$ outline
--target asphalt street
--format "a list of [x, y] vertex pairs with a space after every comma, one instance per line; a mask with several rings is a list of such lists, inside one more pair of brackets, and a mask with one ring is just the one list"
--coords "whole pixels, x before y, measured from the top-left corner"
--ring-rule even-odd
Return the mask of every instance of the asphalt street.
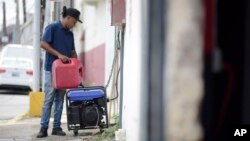
[[29, 108], [29, 100], [28, 93], [26, 92], [15, 91], [11, 91], [1, 90], [0, 93], [0, 120], [8, 120], [13, 118], [19, 115], [21, 115], [28, 112]]

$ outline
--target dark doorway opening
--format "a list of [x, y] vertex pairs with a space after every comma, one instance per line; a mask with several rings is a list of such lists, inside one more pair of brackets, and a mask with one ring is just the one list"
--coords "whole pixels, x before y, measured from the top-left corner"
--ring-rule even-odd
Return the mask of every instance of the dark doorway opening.
[[246, 0], [239, 1], [229, 0], [214, 0], [214, 9], [212, 17], [214, 19], [213, 26], [214, 33], [211, 37], [213, 40], [212, 49], [211, 53], [204, 53], [204, 70], [205, 94], [202, 105], [201, 116], [201, 120], [204, 130], [205, 135], [204, 137], [204, 141], [219, 141], [230, 140], [230, 136], [228, 131], [233, 125], [246, 124], [250, 124], [250, 113], [247, 107], [250, 107], [250, 88], [250, 58], [247, 57], [250, 56], [250, 40], [250, 21], [248, 17], [250, 16], [248, 8], [249, 2]]

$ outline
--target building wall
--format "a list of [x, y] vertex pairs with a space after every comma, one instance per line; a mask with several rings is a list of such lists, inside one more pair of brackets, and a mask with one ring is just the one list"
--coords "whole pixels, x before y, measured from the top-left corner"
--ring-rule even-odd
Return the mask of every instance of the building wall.
[[[99, 60], [103, 60], [104, 53], [100, 52], [99, 53], [99, 48], [103, 48], [103, 46], [98, 46], [104, 43], [105, 42], [96, 40], [96, 31], [95, 33], [96, 27], [95, 21], [96, 13], [96, 7], [97, 3], [94, 5], [90, 5], [88, 4], [84, 1], [80, 0], [76, 0], [75, 2], [74, 0], [74, 8], [78, 9], [81, 13], [81, 20], [83, 21], [82, 25], [81, 23], [77, 23], [76, 27], [73, 29], [74, 35], [75, 45], [78, 56], [81, 60], [83, 65], [84, 65], [84, 81], [91, 85], [96, 84], [102, 84], [103, 82], [104, 75], [104, 71], [100, 71], [103, 69], [103, 66], [99, 66], [102, 64]], [[97, 46], [98, 47], [98, 48], [96, 51]], [[102, 77], [99, 79], [97, 78]]]
[[123, 114], [122, 119], [122, 128], [126, 130], [126, 141], [138, 141], [141, 139], [140, 134], [141, 112], [141, 108], [140, 106], [142, 102], [140, 98], [141, 94], [141, 85], [143, 85], [143, 82], [141, 82], [142, 62], [141, 57], [142, 59], [142, 49], [143, 51], [142, 43], [143, 39], [142, 38], [142, 29], [141, 31], [142, 19], [141, 6], [142, 0], [126, 0], [126, 27], [125, 34], [124, 57], [124, 72], [123, 81], [124, 79], [123, 86], [123, 105], [122, 109]]
[[114, 36], [115, 32], [114, 27], [110, 26], [110, 0], [98, 1], [93, 2], [95, 3], [89, 3], [85, 1], [80, 0], [76, 0], [74, 3], [74, 7], [81, 11], [81, 17], [83, 24], [78, 23], [76, 27], [73, 31], [75, 36], [75, 43], [77, 52], [79, 57], [84, 65], [85, 69], [84, 81], [89, 85], [104, 85], [108, 78], [110, 72], [114, 54]]
[[[81, 18], [83, 22], [82, 24], [78, 23], [76, 27], [73, 30], [75, 37], [75, 44], [78, 55], [82, 62], [84, 66], [84, 85], [106, 85], [110, 75], [114, 56], [115, 42], [115, 27], [111, 25], [111, 0], [96, 1], [93, 3], [89, 3], [85, 1], [81, 0], [74, 0], [74, 7], [81, 11]], [[109, 121], [112, 117], [117, 115], [117, 100], [108, 103], [108, 107]], [[107, 92], [107, 97], [115, 97], [114, 90], [112, 90], [112, 80], [106, 90]], [[113, 80], [113, 78], [110, 79]]]
[[105, 41], [105, 15], [106, 17], [105, 10], [105, 5], [106, 7], [105, 1], [97, 1], [96, 3], [91, 5], [85, 3], [84, 8], [84, 12], [83, 10], [84, 15], [85, 27], [85, 33], [86, 37], [85, 50], [83, 51], [87, 52], [92, 49], [104, 43]]
[[200, 103], [203, 95], [202, 65], [203, 43], [203, 32], [202, 28], [203, 22], [203, 14], [202, 1], [198, 0], [169, 0], [168, 5], [168, 17], [167, 30], [166, 35], [167, 33], [166, 60], [165, 71], [166, 75], [165, 80], [167, 88], [165, 91], [166, 97], [166, 115], [167, 119], [166, 126], [165, 140], [178, 141], [198, 141], [202, 140], [202, 129], [198, 120]]

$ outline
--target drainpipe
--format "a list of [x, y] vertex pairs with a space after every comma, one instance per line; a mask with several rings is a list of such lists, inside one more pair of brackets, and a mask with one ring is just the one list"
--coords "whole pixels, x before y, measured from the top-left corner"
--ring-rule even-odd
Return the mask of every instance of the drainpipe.
[[139, 125], [141, 129], [140, 128], [139, 134], [138, 136], [140, 141], [148, 141], [149, 139], [149, 135], [148, 130], [149, 124], [148, 120], [149, 120], [148, 112], [149, 104], [149, 92], [148, 88], [149, 78], [148, 79], [149, 74], [147, 70], [148, 68], [148, 62], [149, 54], [148, 49], [149, 51], [149, 45], [148, 41], [149, 37], [149, 22], [148, 22], [150, 18], [148, 12], [149, 14], [149, 0], [143, 1], [145, 0], [141, 0], [142, 7], [141, 12], [142, 13], [141, 20], [142, 20], [141, 25], [141, 31], [142, 39], [146, 39], [141, 41], [142, 47], [144, 47], [145, 48], [141, 50], [141, 58], [142, 62], [141, 66], [143, 71], [141, 73], [141, 82], [144, 82], [144, 84], [139, 84], [141, 85], [141, 89], [140, 98], [142, 102], [140, 104], [140, 121]]
[[123, 62], [124, 58], [124, 35], [125, 25], [122, 25], [122, 28], [120, 32], [121, 33], [121, 37], [118, 37], [121, 39], [120, 52], [120, 98], [119, 113], [119, 127], [121, 130], [122, 126], [122, 118], [123, 114], [122, 116], [123, 98], [123, 68], [124, 60]]

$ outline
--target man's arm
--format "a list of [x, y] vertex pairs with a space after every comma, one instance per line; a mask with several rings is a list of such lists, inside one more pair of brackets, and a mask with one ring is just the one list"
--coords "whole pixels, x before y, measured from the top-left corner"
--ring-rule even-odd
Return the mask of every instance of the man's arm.
[[49, 53], [55, 56], [56, 56], [64, 62], [69, 60], [69, 58], [59, 53], [59, 52], [52, 48], [50, 44], [45, 41], [41, 41], [41, 47]]

